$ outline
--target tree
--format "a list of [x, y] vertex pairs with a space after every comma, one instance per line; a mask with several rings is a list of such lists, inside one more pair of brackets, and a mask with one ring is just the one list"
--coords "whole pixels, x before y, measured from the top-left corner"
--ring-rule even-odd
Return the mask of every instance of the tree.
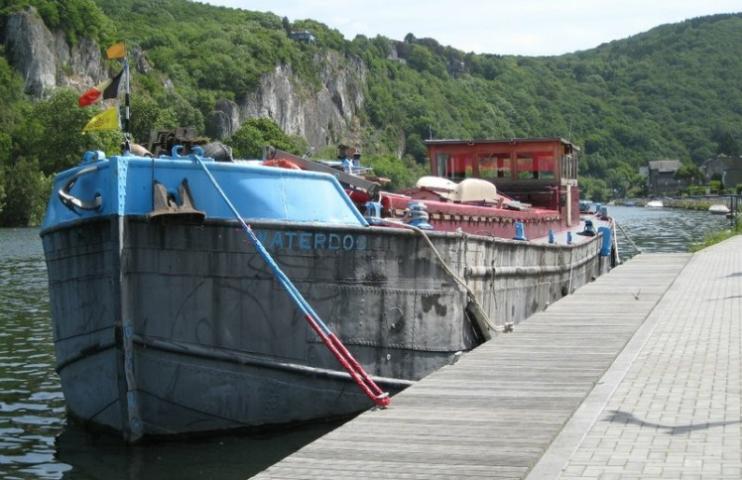
[[693, 184], [698, 184], [704, 181], [705, 177], [697, 165], [693, 164], [684, 164], [676, 171], [675, 176], [676, 178], [681, 179]]
[[240, 128], [226, 143], [233, 148], [235, 156], [241, 158], [262, 158], [264, 147], [269, 146], [292, 153], [300, 155], [306, 152], [307, 148], [306, 142], [296, 137], [291, 137], [284, 133], [278, 125], [272, 120], [268, 118], [253, 118], [245, 122]]
[[134, 140], [139, 143], [147, 142], [149, 140], [151, 131], [156, 129], [158, 116], [160, 109], [156, 102], [148, 97], [141, 95], [136, 95], [131, 100], [131, 116], [130, 127]]
[[413, 186], [418, 178], [426, 174], [425, 169], [417, 164], [411, 156], [406, 156], [402, 160], [390, 155], [380, 155], [380, 156], [365, 157], [364, 162], [371, 166], [375, 174], [379, 176], [389, 178], [392, 182], [385, 187], [392, 191]]
[[34, 105], [26, 121], [13, 132], [14, 142], [17, 146], [17, 150], [13, 152], [16, 157], [23, 157], [37, 160], [40, 170], [48, 175], [71, 167], [79, 163], [84, 152], [88, 150], [102, 150], [108, 153], [114, 153], [118, 151], [122, 137], [120, 132], [101, 132], [83, 133], [82, 129], [94, 114], [99, 113], [99, 109], [81, 108], [77, 105], [78, 93], [67, 89], [58, 89], [49, 100], [41, 101]]
[[604, 202], [611, 198], [611, 193], [605, 181], [595, 178], [585, 177], [581, 179], [580, 189], [581, 191], [581, 198], [588, 199], [597, 202]]
[[5, 200], [6, 196], [5, 189], [5, 166], [0, 163], [0, 225], [2, 225], [1, 218], [2, 220], [2, 215], [5, 205]]
[[[175, 128], [180, 125], [176, 113], [172, 108], [162, 108], [152, 99], [143, 95], [139, 95], [131, 99], [131, 131], [135, 141], [141, 144], [146, 144], [150, 139], [151, 133], [158, 130]], [[194, 126], [198, 130], [197, 126], [186, 121], [181, 125], [188, 126]]]
[[608, 171], [606, 180], [608, 188], [618, 197], [625, 197], [637, 193], [641, 190], [644, 183], [644, 179], [639, 174], [630, 164], [621, 161], [616, 167]]
[[121, 138], [120, 132], [100, 132], [83, 135], [82, 128], [97, 111], [90, 109], [82, 109], [77, 104], [78, 93], [61, 88], [52, 97], [30, 106], [26, 104], [14, 107], [23, 112], [17, 123], [7, 126], [8, 132], [0, 132], [0, 178], [2, 182], [0, 197], [4, 196], [4, 205], [0, 214], [0, 226], [24, 226], [38, 223], [41, 219], [49, 192], [52, 175], [78, 164], [86, 150], [103, 150], [110, 154], [118, 151]]
[[427, 154], [427, 149], [421, 137], [417, 133], [413, 133], [408, 135], [406, 139], [406, 153], [410, 155], [420, 164], [426, 164]]
[[51, 186], [51, 177], [47, 177], [41, 172], [38, 161], [20, 157], [6, 173], [5, 185], [6, 191], [5, 207], [0, 214], [0, 224], [7, 226], [26, 226], [39, 223], [42, 217]]
[[0, 216], [4, 208], [6, 194], [5, 189], [6, 169], [10, 162], [12, 145], [11, 144], [12, 140], [10, 136], [0, 131]]
[[717, 144], [717, 153], [732, 156], [738, 156], [742, 151], [740, 147], [740, 143], [738, 140], [739, 134], [726, 126], [718, 126], [713, 133], [713, 139]]

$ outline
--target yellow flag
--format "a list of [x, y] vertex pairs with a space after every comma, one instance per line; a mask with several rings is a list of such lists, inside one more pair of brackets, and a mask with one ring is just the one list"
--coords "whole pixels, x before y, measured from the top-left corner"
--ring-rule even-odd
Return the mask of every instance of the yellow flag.
[[119, 128], [118, 113], [118, 106], [112, 106], [107, 109], [91, 118], [91, 119], [85, 126], [82, 131], [82, 132], [116, 130]]
[[108, 48], [106, 52], [108, 59], [117, 59], [122, 58], [126, 56], [126, 51], [124, 42], [118, 42]]

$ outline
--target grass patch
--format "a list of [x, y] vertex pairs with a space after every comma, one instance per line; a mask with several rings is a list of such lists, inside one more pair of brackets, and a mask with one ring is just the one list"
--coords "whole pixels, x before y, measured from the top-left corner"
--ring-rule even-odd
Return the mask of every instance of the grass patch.
[[707, 234], [701, 242], [692, 243], [689, 247], [689, 251], [693, 253], [716, 244], [728, 239], [736, 235], [742, 234], [742, 219], [738, 219], [736, 228], [732, 228]]

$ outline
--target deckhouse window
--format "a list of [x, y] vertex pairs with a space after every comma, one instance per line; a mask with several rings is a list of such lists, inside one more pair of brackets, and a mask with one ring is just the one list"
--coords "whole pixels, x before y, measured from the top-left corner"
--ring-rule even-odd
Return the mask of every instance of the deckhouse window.
[[538, 152], [534, 154], [534, 159], [536, 163], [537, 178], [542, 179], [553, 179], [556, 177], [555, 160], [554, 156], [552, 152]]
[[498, 179], [511, 179], [511, 160], [508, 154], [482, 154], [479, 159], [479, 174], [480, 178], [493, 180]]
[[561, 161], [562, 167], [562, 177], [565, 178], [573, 179], [577, 178], [578, 172], [578, 163], [576, 155], [572, 154], [568, 154], [563, 157]]
[[434, 174], [441, 177], [446, 177], [447, 175], [448, 168], [447, 168], [450, 157], [450, 155], [446, 153], [437, 153], [436, 158], [436, 162]]
[[518, 153], [516, 160], [516, 175], [517, 179], [521, 180], [528, 179], [532, 179], [537, 177], [537, 171], [535, 168], [535, 163], [531, 153]]
[[474, 176], [474, 157], [469, 154], [453, 154], [437, 153], [436, 170], [436, 174], [450, 179], [454, 181], [458, 181], [468, 177]]
[[556, 164], [553, 152], [547, 151], [536, 151], [532, 152], [526, 152], [518, 153], [516, 159], [516, 178], [520, 180], [541, 179], [552, 179], [556, 178]]

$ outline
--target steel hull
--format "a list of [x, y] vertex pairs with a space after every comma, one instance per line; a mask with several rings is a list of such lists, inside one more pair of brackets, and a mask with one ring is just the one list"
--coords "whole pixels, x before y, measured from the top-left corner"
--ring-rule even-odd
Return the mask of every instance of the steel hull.
[[[108, 216], [48, 229], [42, 233], [48, 269], [57, 365], [68, 408], [75, 418], [121, 431], [132, 442], [146, 435], [182, 434], [306, 421], [352, 414], [372, 406], [326, 350], [233, 222], [214, 221], [199, 225], [153, 223], [142, 217]], [[266, 246], [313, 307], [382, 387], [393, 393], [452, 361], [457, 353], [470, 350], [483, 341], [465, 313], [467, 292], [446, 273], [422, 239], [413, 232], [395, 229], [266, 223], [254, 225]], [[579, 246], [559, 247], [449, 233], [432, 233], [430, 237], [449, 265], [475, 293], [491, 320], [499, 325], [518, 322], [608, 270], [607, 257], [599, 257], [599, 236]]]

